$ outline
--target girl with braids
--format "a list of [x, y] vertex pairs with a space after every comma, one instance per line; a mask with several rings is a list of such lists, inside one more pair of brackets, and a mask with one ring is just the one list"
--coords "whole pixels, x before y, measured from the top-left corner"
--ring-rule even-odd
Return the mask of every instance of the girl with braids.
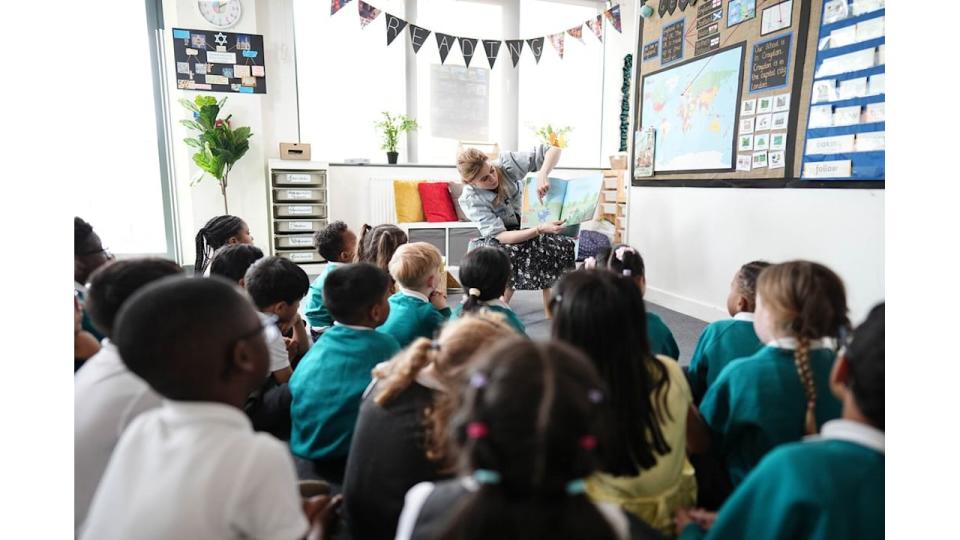
[[195, 239], [196, 251], [194, 270], [194, 275], [209, 275], [209, 263], [215, 251], [224, 245], [237, 244], [252, 244], [254, 239], [250, 234], [249, 227], [241, 218], [230, 215], [221, 215], [210, 219], [198, 232]]
[[555, 540], [657, 538], [657, 534], [612, 504], [592, 502], [585, 494], [584, 482], [598, 467], [604, 397], [603, 385], [587, 358], [571, 347], [557, 342], [537, 343], [518, 337], [502, 341], [485, 352], [471, 375], [464, 402], [453, 421], [452, 432], [461, 449], [461, 469], [466, 476], [436, 484], [424, 482], [408, 491], [398, 527], [397, 540], [415, 539], [551, 538]]
[[695, 403], [699, 404], [708, 388], [727, 364], [736, 359], [751, 356], [764, 347], [757, 336], [753, 325], [756, 302], [756, 284], [759, 273], [771, 264], [763, 261], [753, 261], [742, 266], [735, 275], [730, 285], [730, 291], [727, 301], [728, 312], [732, 318], [711, 323], [704, 330], [700, 337], [691, 359], [687, 373]]
[[[645, 267], [644, 260], [637, 250], [626, 244], [620, 244], [611, 248], [602, 248], [595, 257], [588, 258], [584, 263], [584, 268], [589, 269], [595, 267], [608, 269], [619, 275], [631, 277], [640, 290], [641, 295], [645, 295], [646, 290]], [[679, 360], [679, 348], [672, 333], [660, 317], [654, 313], [646, 311], [646, 325], [651, 353], [669, 357], [675, 360]]]
[[525, 336], [525, 326], [513, 310], [501, 298], [505, 291], [512, 273], [509, 256], [503, 251], [492, 247], [480, 247], [471, 251], [462, 259], [459, 270], [460, 281], [467, 293], [463, 303], [453, 308], [451, 319], [455, 319], [466, 313], [489, 311], [501, 314], [518, 333]]
[[840, 402], [829, 393], [829, 374], [836, 355], [831, 342], [850, 329], [844, 286], [839, 277], [824, 265], [806, 261], [794, 261], [771, 266], [762, 271], [758, 279], [754, 326], [760, 339], [766, 346], [751, 357], [739, 359], [726, 366], [706, 393], [700, 407], [703, 418], [712, 433], [712, 446], [725, 460], [729, 478], [735, 488], [747, 474], [772, 448], [816, 433], [823, 422], [840, 417]]
[[419, 482], [451, 478], [455, 471], [455, 456], [448, 444], [447, 427], [475, 352], [515, 333], [497, 314], [481, 313], [462, 318], [445, 326], [435, 342], [420, 337], [390, 361], [379, 365], [373, 370], [374, 382], [368, 389], [361, 407], [346, 467], [344, 490], [348, 525], [352, 538], [393, 540], [406, 491]]
[[[382, 224], [374, 227], [364, 224], [361, 230], [357, 256], [358, 262], [369, 262], [379, 267], [389, 274], [389, 263], [395, 251], [402, 245], [408, 243], [408, 236], [402, 229], [392, 224]], [[397, 292], [396, 284], [391, 279], [390, 294]]]
[[[585, 270], [567, 274], [557, 284], [551, 304], [553, 315], [552, 337], [575, 346], [585, 352], [609, 389], [610, 414], [605, 418], [611, 441], [600, 473], [592, 476], [586, 484], [592, 500], [617, 504], [654, 527], [669, 534], [673, 528], [673, 516], [675, 509], [694, 505], [697, 490], [694, 471], [686, 456], [688, 445], [688, 415], [691, 410], [692, 398], [681, 368], [674, 359], [652, 353], [647, 338], [643, 297], [631, 277], [622, 277], [607, 271]], [[691, 434], [691, 442], [698, 440]]]
[[770, 452], [746, 478], [717, 514], [694, 510], [678, 512], [677, 529], [682, 538], [749, 538], [753, 539], [810, 538], [841, 539], [884, 538], [884, 370], [884, 304], [873, 309], [864, 323], [854, 332], [852, 341], [838, 357], [830, 374], [830, 391], [843, 403], [842, 418], [824, 423], [821, 435], [801, 442], [785, 444]]

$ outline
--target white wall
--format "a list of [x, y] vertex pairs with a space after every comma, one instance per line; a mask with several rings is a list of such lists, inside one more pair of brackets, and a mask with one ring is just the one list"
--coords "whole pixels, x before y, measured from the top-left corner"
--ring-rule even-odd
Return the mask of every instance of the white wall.
[[838, 273], [845, 282], [852, 321], [861, 322], [871, 307], [884, 298], [884, 190], [691, 188], [633, 187], [630, 194], [629, 242], [642, 252], [647, 268], [649, 301], [711, 322], [726, 316], [725, 302], [732, 276], [741, 264], [757, 259], [779, 262], [801, 258], [823, 263]]

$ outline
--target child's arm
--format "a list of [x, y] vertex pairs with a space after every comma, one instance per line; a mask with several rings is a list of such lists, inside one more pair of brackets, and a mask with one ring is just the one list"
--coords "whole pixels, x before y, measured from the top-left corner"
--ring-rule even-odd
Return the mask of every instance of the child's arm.
[[293, 332], [293, 336], [296, 347], [294, 354], [291, 358], [291, 362], [294, 362], [306, 354], [312, 344], [312, 340], [299, 313], [298, 312], [291, 323]]
[[687, 452], [690, 454], [702, 454], [709, 450], [711, 443], [711, 437], [709, 429], [700, 414], [696, 406], [691, 404], [688, 410], [686, 435], [687, 441]]
[[303, 511], [310, 525], [310, 529], [306, 538], [308, 540], [328, 540], [333, 538], [336, 531], [336, 526], [339, 519], [338, 511], [343, 501], [342, 494], [331, 497], [327, 495], [322, 495], [303, 500]]

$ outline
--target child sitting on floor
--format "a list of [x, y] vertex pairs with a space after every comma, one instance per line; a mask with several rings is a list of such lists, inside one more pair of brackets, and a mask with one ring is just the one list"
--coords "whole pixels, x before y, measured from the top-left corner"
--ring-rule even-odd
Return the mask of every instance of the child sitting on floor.
[[707, 389], [714, 381], [725, 366], [735, 359], [751, 356], [763, 347], [753, 327], [754, 313], [756, 302], [756, 283], [759, 273], [771, 264], [763, 261], [753, 261], [742, 266], [735, 275], [730, 285], [730, 291], [727, 301], [727, 309], [732, 318], [711, 323], [703, 331], [691, 358], [687, 375], [695, 403], [699, 405]]
[[293, 425], [290, 446], [295, 455], [312, 462], [314, 472], [325, 480], [337, 484], [341, 483], [363, 391], [371, 381], [371, 370], [379, 363], [389, 359], [401, 349], [394, 338], [375, 329], [387, 319], [390, 309], [388, 286], [390, 278], [381, 270], [368, 262], [339, 266], [326, 276], [323, 294], [326, 306], [335, 320], [334, 325], [324, 333], [299, 364], [289, 383], [292, 396], [291, 414]]
[[196, 256], [194, 268], [194, 275], [201, 276], [207, 276], [210, 272], [209, 266], [213, 255], [217, 250], [224, 246], [236, 244], [252, 244], [254, 239], [251, 235], [248, 225], [241, 218], [230, 215], [221, 215], [210, 219], [198, 232], [195, 239]]
[[436, 331], [452, 315], [447, 303], [445, 291], [441, 290], [444, 281], [441, 277], [442, 258], [439, 250], [431, 244], [423, 242], [403, 244], [395, 252], [389, 264], [390, 273], [399, 286], [399, 291], [390, 297], [390, 316], [379, 330], [393, 336], [403, 348], [418, 337], [433, 338]]
[[273, 325], [264, 326], [251, 303], [236, 287], [221, 278], [195, 279], [168, 277], [144, 287], [132, 296], [119, 311], [113, 336], [125, 365], [165, 398], [160, 408], [141, 414], [123, 433], [95, 495], [80, 537], [85, 540], [199, 538], [303, 538], [309, 531], [309, 518], [318, 514], [318, 504], [300, 500], [293, 463], [285, 445], [266, 434], [254, 433], [240, 407], [268, 373], [268, 355], [263, 333], [277, 331]]
[[264, 256], [262, 249], [250, 244], [231, 244], [222, 247], [215, 252], [209, 266], [209, 274], [221, 276], [244, 287], [244, 275], [251, 265]]
[[491, 247], [480, 247], [470, 251], [462, 260], [459, 269], [460, 281], [466, 293], [464, 302], [453, 308], [451, 318], [455, 319], [466, 313], [487, 310], [502, 314], [518, 333], [525, 334], [525, 326], [513, 310], [501, 298], [505, 291], [512, 274], [509, 256], [501, 250]]
[[[358, 262], [370, 262], [389, 274], [389, 263], [397, 249], [409, 241], [408, 236], [402, 229], [392, 224], [382, 224], [374, 227], [364, 224], [362, 228], [360, 239], [358, 243], [358, 253], [357, 258]], [[392, 295], [397, 292], [395, 283], [391, 277], [390, 291]]]
[[[291, 365], [296, 365], [313, 343], [309, 332], [299, 314], [300, 302], [307, 293], [310, 284], [306, 272], [295, 263], [283, 257], [267, 257], [254, 262], [247, 271], [244, 278], [245, 287], [257, 307], [262, 313], [276, 316], [278, 326], [284, 338]], [[277, 377], [277, 382], [286, 382], [290, 376], [289, 367], [285, 377]]]
[[[594, 261], [589, 258], [585, 261], [584, 268], [588, 269], [594, 266], [607, 269], [619, 275], [631, 277], [640, 289], [642, 295], [646, 295], [645, 263], [638, 251], [626, 244], [621, 244], [610, 248], [602, 248]], [[667, 356], [675, 360], [679, 360], [679, 348], [672, 333], [660, 317], [645, 308], [647, 330], [651, 352], [655, 355], [660, 354]]]
[[746, 478], [716, 515], [700, 511], [682, 511], [678, 513], [677, 528], [683, 539], [704, 537], [703, 525], [709, 527], [706, 538], [754, 538], [762, 540], [788, 538], [824, 538], [843, 540], [884, 537], [884, 418], [885, 306], [881, 304], [873, 309], [867, 319], [854, 333], [852, 342], [835, 362], [830, 375], [830, 390], [842, 403], [842, 418], [824, 423], [821, 435], [802, 442], [786, 444], [770, 452]]
[[324, 283], [327, 275], [334, 269], [343, 264], [352, 263], [356, 257], [357, 237], [343, 221], [335, 221], [316, 233], [314, 237], [314, 241], [317, 251], [327, 262], [320, 274], [309, 287], [309, 296], [305, 312], [306, 317], [311, 327], [321, 328], [331, 326], [334, 319], [325, 306], [323, 295]]

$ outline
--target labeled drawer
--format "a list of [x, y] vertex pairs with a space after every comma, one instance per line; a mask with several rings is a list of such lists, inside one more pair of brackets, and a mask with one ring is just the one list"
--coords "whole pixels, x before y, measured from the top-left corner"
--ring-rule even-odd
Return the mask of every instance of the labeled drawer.
[[275, 248], [288, 248], [311, 249], [315, 247], [314, 242], [314, 238], [312, 234], [297, 234], [297, 235], [275, 236]]
[[605, 203], [614, 203], [618, 202], [618, 192], [615, 190], [603, 190], [602, 193], [602, 201]]
[[603, 189], [611, 189], [613, 190], [620, 189], [622, 185], [622, 179], [618, 177], [604, 177], [603, 182]]
[[275, 255], [286, 258], [294, 262], [303, 264], [306, 263], [321, 263], [325, 260], [315, 251], [278, 251]]
[[326, 171], [312, 171], [308, 172], [304, 171], [290, 172], [274, 172], [272, 182], [274, 186], [306, 186], [326, 188]]
[[283, 188], [273, 190], [273, 197], [276, 202], [288, 202], [307, 201], [326, 202], [326, 194], [324, 189], [305, 189]]
[[316, 232], [323, 228], [327, 225], [327, 220], [323, 219], [315, 220], [274, 220], [274, 228], [275, 232], [281, 233]]
[[326, 218], [326, 206], [322, 204], [276, 204], [274, 207], [274, 213], [276, 217], [301, 217]]

